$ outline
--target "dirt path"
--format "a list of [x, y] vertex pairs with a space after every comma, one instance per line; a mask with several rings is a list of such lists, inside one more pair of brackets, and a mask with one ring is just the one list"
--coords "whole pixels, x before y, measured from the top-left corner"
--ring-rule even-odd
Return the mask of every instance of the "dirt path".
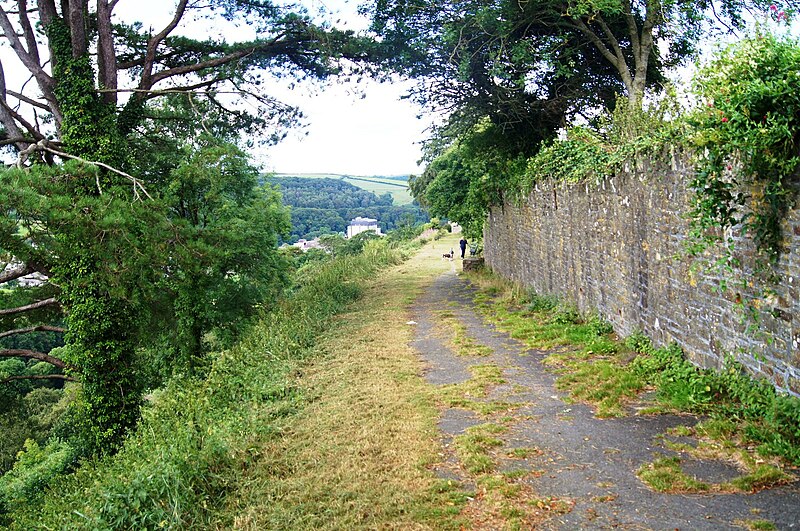
[[[505, 445], [492, 451], [502, 470], [524, 467], [530, 471], [522, 478], [538, 497], [559, 500], [562, 510], [545, 519], [541, 529], [653, 529], [710, 530], [747, 528], [746, 522], [770, 522], [778, 529], [800, 529], [800, 483], [749, 494], [668, 495], [651, 491], [634, 474], [638, 468], [660, 456], [678, 455], [665, 447], [664, 440], [678, 440], [665, 434], [669, 428], [681, 425], [692, 426], [698, 419], [686, 416], [630, 416], [618, 419], [596, 419], [588, 406], [566, 403], [554, 386], [554, 376], [540, 363], [548, 352], [528, 351], [522, 344], [484, 323], [473, 307], [471, 286], [452, 269], [438, 278], [415, 304], [413, 313], [417, 331], [413, 345], [427, 363], [426, 379], [437, 387], [462, 382], [470, 378], [469, 366], [492, 363], [502, 368], [505, 383], [494, 388], [486, 400], [501, 400], [518, 403], [509, 429], [498, 436]], [[487, 421], [473, 412], [456, 407], [443, 410], [439, 424], [442, 432], [445, 463], [437, 472], [443, 477], [456, 479], [475, 489], [475, 480], [465, 469], [453, 450], [453, 440], [470, 427]], [[455, 315], [476, 342], [491, 348], [491, 355], [481, 358], [457, 356], [448, 345], [441, 323], [441, 311], [446, 309]], [[704, 481], [721, 482], [741, 474], [734, 466], [718, 461], [687, 461], [683, 455], [684, 471]], [[522, 460], [506, 458], [516, 448], [535, 448], [539, 450]], [[476, 528], [492, 528], [492, 523], [477, 521]]]

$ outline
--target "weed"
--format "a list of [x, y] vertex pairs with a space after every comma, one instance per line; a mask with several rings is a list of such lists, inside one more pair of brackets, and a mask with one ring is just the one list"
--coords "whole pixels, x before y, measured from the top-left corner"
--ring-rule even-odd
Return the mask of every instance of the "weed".
[[777, 529], [774, 523], [766, 520], [738, 520], [734, 521], [735, 525], [745, 528], [749, 531], [772, 531]]
[[609, 334], [613, 332], [613, 325], [598, 314], [594, 314], [586, 321], [592, 331], [598, 336], [601, 336]]
[[481, 357], [490, 356], [494, 351], [488, 346], [479, 344], [476, 340], [468, 335], [467, 328], [458, 318], [454, 312], [447, 310], [437, 312], [441, 322], [450, 332], [450, 342], [456, 355], [467, 357]]
[[535, 447], [521, 447], [512, 449], [508, 456], [519, 459], [526, 459], [531, 456], [535, 455], [539, 455], [542, 453], [541, 450]]
[[654, 490], [658, 492], [679, 493], [696, 493], [708, 491], [710, 487], [707, 483], [701, 482], [688, 476], [681, 470], [680, 463], [680, 459], [676, 457], [661, 458], [650, 464], [644, 465], [636, 472], [640, 479]]
[[650, 353], [653, 349], [652, 341], [638, 329], [625, 339], [625, 345], [631, 350], [637, 353], [645, 354]]
[[730, 485], [733, 490], [737, 490], [743, 492], [753, 492], [784, 483], [785, 483], [793, 478], [781, 470], [781, 469], [769, 464], [760, 464], [752, 472], [731, 480]]
[[564, 325], [577, 324], [581, 322], [581, 317], [579, 312], [575, 306], [562, 303], [557, 309], [550, 319], [553, 324]]
[[531, 312], [547, 312], [552, 310], [558, 306], [559, 301], [557, 297], [552, 296], [540, 295], [532, 292], [528, 296], [528, 302], [526, 306], [526, 309]]
[[639, 331], [633, 333], [621, 344], [612, 337], [609, 325], [597, 315], [582, 318], [574, 307], [554, 297], [533, 293], [520, 300], [509, 283], [494, 279], [485, 271], [481, 273], [479, 285], [491, 287], [493, 305], [483, 292], [476, 297], [484, 302], [479, 306], [488, 319], [532, 349], [560, 349], [546, 357], [543, 363], [560, 371], [559, 388], [569, 390], [572, 399], [588, 402], [596, 407], [599, 416], [617, 416], [624, 413], [623, 404], [642, 390], [651, 387], [656, 389], [659, 403], [639, 410], [639, 414], [656, 414], [671, 410], [709, 415], [720, 424], [707, 424], [708, 437], [723, 437], [734, 429], [741, 444], [756, 445], [760, 455], [780, 457], [795, 465], [800, 465], [800, 399], [778, 394], [770, 383], [748, 375], [739, 363], [729, 359], [723, 371], [701, 369], [692, 364], [676, 343], [656, 349], [649, 338]]
[[495, 464], [488, 451], [503, 445], [503, 441], [493, 436], [506, 430], [504, 426], [489, 423], [468, 428], [464, 434], [456, 437], [454, 441], [461, 463], [469, 473], [475, 475], [488, 473], [494, 470]]

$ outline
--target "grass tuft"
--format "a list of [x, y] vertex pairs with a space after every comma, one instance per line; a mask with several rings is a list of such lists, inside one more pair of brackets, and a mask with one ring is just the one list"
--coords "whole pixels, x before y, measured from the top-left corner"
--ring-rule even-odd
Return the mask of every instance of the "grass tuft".
[[654, 490], [658, 492], [671, 493], [697, 493], [706, 492], [710, 489], [710, 485], [690, 477], [681, 470], [680, 463], [680, 459], [676, 457], [667, 457], [658, 459], [652, 463], [644, 465], [638, 470], [637, 474], [640, 479]]

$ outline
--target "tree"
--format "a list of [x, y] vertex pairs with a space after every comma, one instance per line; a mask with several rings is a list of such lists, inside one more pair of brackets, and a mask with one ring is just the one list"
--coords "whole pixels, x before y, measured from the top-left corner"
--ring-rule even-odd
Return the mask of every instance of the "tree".
[[525, 118], [527, 107], [543, 106], [544, 115], [556, 116], [570, 110], [570, 105], [592, 107], [600, 103], [610, 106], [614, 101], [614, 93], [624, 90], [632, 107], [640, 107], [646, 90], [662, 81], [664, 71], [692, 58], [704, 34], [716, 28], [732, 31], [743, 26], [743, 11], [765, 8], [770, 3], [763, 0], [703, 0], [699, 2], [650, 0], [534, 0], [523, 2], [500, 0], [487, 3], [474, 0], [419, 2], [404, 0], [374, 0], [368, 9], [373, 18], [373, 29], [385, 39], [391, 66], [424, 79], [419, 90], [425, 98], [459, 114], [473, 115], [471, 125], [482, 116], [489, 116], [496, 124], [501, 116], [510, 124]]
[[436, 130], [426, 146], [428, 170], [411, 185], [417, 199], [430, 207], [431, 213], [457, 220], [478, 235], [487, 207], [503, 198], [503, 191], [513, 190], [514, 170], [578, 114], [591, 119], [599, 110], [615, 108], [618, 93], [626, 93], [629, 108], [640, 111], [647, 89], [658, 90], [667, 70], [693, 57], [701, 36], [719, 20], [734, 28], [742, 25], [741, 11], [748, 6], [764, 6], [764, 0], [712, 0], [663, 2], [659, 0], [538, 0], [454, 1], [374, 0], [366, 9], [373, 18], [372, 28], [382, 37], [388, 59], [387, 68], [406, 73], [420, 80], [413, 95], [423, 103], [450, 114], [444, 126]]
[[441, 155], [430, 163], [423, 174], [411, 181], [410, 188], [413, 195], [434, 216], [445, 217], [462, 225], [466, 236], [471, 239], [478, 239], [482, 237], [483, 222], [491, 205], [499, 202], [517, 187], [513, 181], [525, 166], [526, 158], [509, 151], [503, 134], [498, 131], [498, 127], [485, 119], [460, 138]]
[[[238, 125], [253, 129], [291, 125], [298, 114], [261, 92], [259, 75], [266, 69], [280, 76], [321, 78], [340, 70], [339, 58], [362, 59], [362, 44], [350, 34], [314, 25], [305, 14], [266, 1], [228, 0], [213, 2], [178, 0], [169, 23], [156, 33], [138, 24], [116, 23], [112, 16], [119, 0], [38, 0], [35, 5], [19, 0], [0, 2], [0, 27], [17, 63], [30, 74], [32, 82], [9, 88], [5, 77], [9, 56], [0, 62], [0, 123], [3, 127], [2, 143], [18, 154], [18, 168], [0, 173], [0, 251], [10, 266], [0, 272], [2, 284], [34, 271], [48, 277], [57, 294], [30, 304], [62, 307], [67, 328], [64, 366], [83, 383], [84, 417], [90, 426], [89, 441], [95, 451], [116, 444], [137, 419], [142, 389], [134, 356], [163, 276], [174, 273], [173, 249], [183, 236], [173, 223], [181, 214], [170, 210], [167, 176], [180, 162], [167, 154], [170, 145], [178, 145], [182, 130], [195, 131], [185, 145], [197, 145], [196, 129], [188, 125], [193, 120], [210, 133], [230, 134]], [[177, 31], [197, 17], [211, 21], [222, 19], [256, 31], [255, 39], [230, 42], [220, 38], [195, 39]], [[176, 132], [165, 140], [152, 134], [166, 120]], [[157, 107], [156, 101], [175, 97], [180, 93], [184, 106]], [[146, 171], [133, 156], [152, 151], [146, 158], [158, 164]], [[26, 305], [4, 310], [21, 316], [33, 307]], [[246, 112], [229, 93], [255, 106]], [[200, 112], [214, 107], [213, 124]]]
[[197, 150], [186, 154], [183, 161], [172, 173], [166, 200], [175, 218], [175, 225], [182, 240], [173, 254], [175, 273], [163, 276], [162, 285], [172, 310], [174, 337], [171, 343], [175, 348], [178, 369], [191, 370], [201, 362], [204, 354], [203, 334], [213, 329], [233, 334], [243, 318], [251, 316], [260, 304], [276, 299], [285, 280], [285, 267], [276, 250], [278, 235], [288, 232], [289, 217], [276, 190], [270, 187], [257, 187], [258, 170], [249, 163], [245, 154], [233, 145], [210, 141]]
[[[647, 88], [656, 76], [660, 76], [665, 69], [674, 68], [695, 57], [699, 46], [703, 45], [705, 37], [720, 32], [732, 33], [743, 28], [745, 23], [745, 15], [764, 11], [772, 2], [764, 0], [703, 0], [696, 2], [681, 0], [666, 2], [659, 0], [600, 0], [571, 3], [562, 10], [568, 25], [585, 35], [602, 56], [617, 72], [626, 89], [630, 106], [634, 108], [640, 108]], [[615, 21], [619, 23], [619, 30], [613, 31]], [[653, 71], [654, 62], [659, 71]]]
[[584, 39], [564, 27], [559, 13], [554, 8], [543, 9], [544, 2], [519, 2], [507, 0], [486, 3], [475, 0], [412, 2], [404, 0], [378, 0], [371, 5], [372, 29], [382, 36], [387, 56], [386, 67], [419, 79], [413, 95], [422, 104], [448, 113], [449, 118], [445, 126], [436, 130], [433, 140], [426, 146], [429, 161], [441, 154], [459, 136], [467, 133], [487, 117], [505, 137], [510, 149], [530, 156], [540, 142], [552, 136], [555, 130], [564, 125], [568, 115], [588, 106], [608, 105], [622, 88], [613, 71]]

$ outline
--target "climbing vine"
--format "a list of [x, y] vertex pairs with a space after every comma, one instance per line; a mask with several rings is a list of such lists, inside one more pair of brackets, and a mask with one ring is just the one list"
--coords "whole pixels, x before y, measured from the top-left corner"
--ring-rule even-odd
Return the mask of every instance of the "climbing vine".
[[668, 116], [674, 114], [675, 99], [668, 92], [662, 100], [645, 109], [631, 108], [623, 98], [618, 99], [615, 109], [610, 116], [603, 116], [594, 127], [577, 126], [567, 130], [564, 138], [543, 145], [537, 154], [528, 160], [523, 183], [523, 198], [537, 182], [550, 181], [574, 184], [590, 180], [597, 181], [615, 174], [639, 154], [646, 154], [651, 158], [658, 155], [673, 141], [680, 130], [680, 123], [668, 120]]
[[[144, 278], [130, 282], [131, 271], [147, 271], [135, 267], [119, 239], [134, 239], [141, 244], [149, 240], [141, 210], [149, 209], [146, 205], [132, 204], [128, 197], [129, 187], [120, 188], [118, 174], [101, 169], [66, 164], [51, 172], [61, 187], [53, 192], [70, 198], [72, 214], [63, 216], [58, 237], [60, 259], [52, 269], [53, 279], [61, 288], [59, 300], [66, 311], [68, 331], [65, 337], [71, 364], [79, 371], [82, 383], [81, 438], [91, 453], [113, 449], [137, 420], [141, 403], [141, 384], [137, 376], [135, 357], [136, 334], [141, 324], [141, 308], [136, 307], [142, 286], [148, 284]], [[70, 37], [70, 30], [65, 21], [56, 19], [45, 27], [53, 54], [53, 69], [57, 83], [55, 90], [62, 116], [60, 131], [63, 152], [120, 168], [125, 162], [124, 140], [117, 129], [115, 106], [102, 101], [95, 86], [95, 75], [88, 53], [74, 57]], [[35, 167], [31, 171], [42, 173], [45, 168]]]
[[800, 138], [800, 47], [796, 41], [763, 32], [728, 47], [696, 76], [695, 89], [705, 104], [689, 118], [698, 155], [691, 186], [695, 193], [691, 215], [691, 224], [695, 253], [701, 252], [715, 242], [722, 242], [730, 254], [733, 245], [732, 230], [736, 229], [753, 240], [759, 253], [766, 257], [765, 264], [776, 264], [784, 247], [782, 223], [797, 197]]
[[119, 167], [125, 152], [121, 147], [122, 139], [118, 132], [115, 106], [102, 101], [95, 86], [95, 74], [88, 55], [73, 57], [69, 26], [62, 20], [56, 19], [47, 26], [47, 32], [54, 59], [54, 77], [58, 80], [55, 90], [62, 114], [62, 122], [60, 132], [61, 139], [67, 152], [71, 154]]

